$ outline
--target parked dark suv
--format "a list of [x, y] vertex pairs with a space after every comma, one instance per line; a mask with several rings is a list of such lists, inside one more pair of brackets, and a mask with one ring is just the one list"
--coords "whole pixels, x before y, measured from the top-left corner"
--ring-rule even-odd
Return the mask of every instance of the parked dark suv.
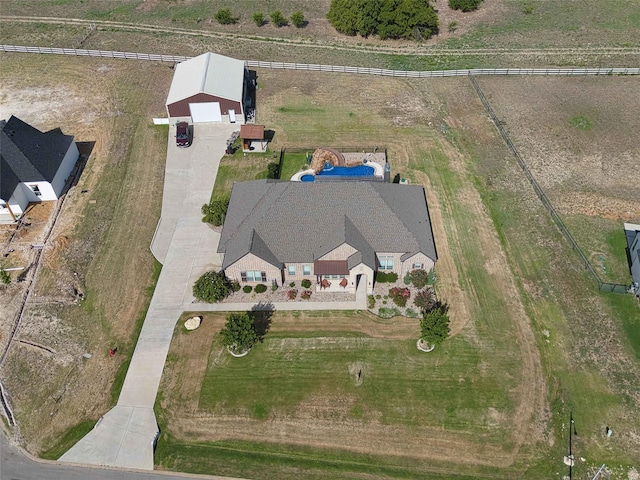
[[190, 125], [186, 122], [178, 122], [176, 125], [176, 143], [178, 147], [188, 147], [191, 145], [190, 130]]

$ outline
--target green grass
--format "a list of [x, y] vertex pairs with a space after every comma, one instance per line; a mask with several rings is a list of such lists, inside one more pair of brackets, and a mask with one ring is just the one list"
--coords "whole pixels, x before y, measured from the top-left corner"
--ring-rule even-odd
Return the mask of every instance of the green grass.
[[[293, 175], [303, 169], [308, 168], [306, 160], [307, 153], [288, 153], [285, 149], [285, 153], [283, 161], [282, 170], [280, 177], [283, 180], [290, 180]], [[309, 149], [309, 153], [313, 153], [313, 149]]]
[[64, 453], [94, 428], [96, 420], [86, 420], [76, 425], [64, 433], [54, 445], [44, 451], [40, 452], [40, 457], [49, 460], [56, 460], [61, 457]]
[[[479, 368], [481, 360], [479, 351], [462, 338], [451, 339], [434, 355], [424, 355], [415, 348], [415, 340], [398, 341], [375, 339], [357, 335], [342, 336], [335, 333], [325, 338], [318, 333], [305, 336], [289, 336], [269, 335], [263, 344], [256, 345], [248, 356], [236, 360], [221, 354], [222, 348], [215, 339], [211, 355], [219, 360], [210, 365], [202, 385], [199, 403], [201, 409], [216, 415], [246, 415], [265, 420], [295, 415], [302, 402], [318, 395], [344, 399], [347, 403], [360, 406], [362, 422], [377, 419], [385, 424], [415, 426], [439, 425], [447, 429], [488, 433], [486, 412], [489, 406], [503, 412], [511, 411], [509, 387], [513, 383], [499, 380], [500, 375], [488, 375]], [[349, 372], [349, 366], [356, 362], [363, 364], [363, 384], [355, 385], [355, 375]], [[352, 414], [350, 408], [343, 411], [335, 409], [336, 420]], [[496, 441], [504, 433], [493, 429], [489, 437]], [[447, 376], [443, 379], [441, 371], [447, 371]]]
[[584, 116], [580, 115], [581, 116], [576, 116], [571, 119], [571, 125], [578, 129], [587, 131], [591, 129], [592, 128], [592, 124], [590, 120]]
[[230, 195], [232, 188], [234, 182], [255, 180], [267, 178], [267, 164], [274, 162], [278, 163], [278, 157], [274, 158], [272, 153], [263, 153], [249, 154], [245, 157], [237, 152], [232, 156], [226, 156], [221, 160], [212, 194], [211, 199], [219, 199]]

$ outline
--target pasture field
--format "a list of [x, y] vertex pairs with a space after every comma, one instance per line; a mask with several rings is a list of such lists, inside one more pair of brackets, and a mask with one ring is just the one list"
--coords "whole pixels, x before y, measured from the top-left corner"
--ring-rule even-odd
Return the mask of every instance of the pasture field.
[[[324, 477], [329, 470], [336, 479], [357, 475], [412, 477], [560, 478], [563, 473], [561, 460], [566, 451], [566, 423], [571, 410], [580, 426], [573, 450], [586, 459], [574, 467], [574, 474], [586, 476], [603, 463], [618, 465], [611, 478], [624, 478], [640, 451], [636, 436], [640, 425], [634, 413], [638, 405], [637, 317], [639, 308], [630, 296], [600, 293], [550, 219], [486, 115], [469, 82], [464, 79], [422, 82], [325, 74], [322, 79], [300, 72], [258, 71], [258, 121], [275, 131], [272, 149], [290, 145], [321, 145], [386, 144], [393, 171], [426, 187], [439, 258], [436, 268], [439, 294], [451, 307], [453, 338], [431, 357], [418, 355], [411, 343], [417, 336], [415, 320], [393, 318], [388, 325], [366, 313], [276, 313], [268, 337], [244, 359], [230, 360], [219, 345], [217, 333], [224, 323], [224, 315], [205, 315], [204, 329], [186, 335], [178, 324], [156, 408], [164, 426], [155, 460], [161, 468], [265, 478]], [[606, 216], [600, 221], [581, 222], [575, 236], [612, 247], [619, 239], [609, 239], [616, 229]], [[632, 94], [635, 84], [621, 77], [594, 79], [590, 96], [596, 103], [611, 90]], [[496, 111], [522, 109], [521, 116], [533, 115], [533, 105], [490, 97]], [[349, 366], [360, 363], [371, 369], [370, 385], [354, 386]], [[582, 138], [570, 110], [564, 136]], [[503, 90], [525, 88], [528, 80], [504, 79]], [[571, 90], [572, 79], [557, 80], [544, 87]], [[603, 437], [604, 427], [615, 424], [620, 431], [616, 438]], [[561, 159], [564, 151], [550, 142], [550, 156]], [[601, 126], [612, 135], [620, 135], [617, 122]], [[632, 176], [619, 179], [630, 189], [637, 188]], [[563, 128], [564, 117], [549, 125], [551, 131]], [[631, 157], [620, 156], [620, 165], [632, 166]], [[481, 84], [492, 95], [491, 79]]]

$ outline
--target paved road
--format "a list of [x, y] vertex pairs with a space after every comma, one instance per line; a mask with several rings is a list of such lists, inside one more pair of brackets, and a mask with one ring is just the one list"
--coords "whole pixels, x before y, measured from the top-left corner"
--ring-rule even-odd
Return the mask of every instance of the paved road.
[[157, 472], [140, 472], [101, 467], [92, 467], [64, 464], [49, 461], [35, 460], [20, 449], [10, 445], [4, 434], [0, 432], [0, 480], [7, 480], [174, 480], [197, 479], [222, 480], [232, 480], [227, 477], [195, 475]]
[[215, 268], [219, 256], [214, 254], [220, 236], [201, 221], [200, 207], [209, 201], [220, 161], [226, 147], [226, 141], [238, 125], [220, 124], [198, 124], [195, 128], [193, 145], [186, 149], [177, 149], [174, 138], [175, 127], [171, 125], [170, 130], [161, 218], [151, 248], [163, 267], [138, 340], [117, 405], [103, 416], [89, 433], [59, 459], [66, 462], [153, 470], [153, 446], [159, 432], [153, 409], [163, 369], [176, 322], [183, 311], [184, 298], [191, 298], [190, 284], [207, 269]]

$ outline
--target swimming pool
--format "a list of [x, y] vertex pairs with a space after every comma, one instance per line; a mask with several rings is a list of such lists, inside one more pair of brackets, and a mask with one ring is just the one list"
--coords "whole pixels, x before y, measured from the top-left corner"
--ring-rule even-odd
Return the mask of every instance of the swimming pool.
[[367, 165], [358, 165], [349, 167], [343, 166], [336, 166], [326, 165], [318, 174], [305, 174], [300, 177], [300, 180], [304, 182], [313, 182], [315, 179], [315, 175], [326, 176], [351, 177], [367, 177], [374, 176], [375, 172], [375, 168]]

